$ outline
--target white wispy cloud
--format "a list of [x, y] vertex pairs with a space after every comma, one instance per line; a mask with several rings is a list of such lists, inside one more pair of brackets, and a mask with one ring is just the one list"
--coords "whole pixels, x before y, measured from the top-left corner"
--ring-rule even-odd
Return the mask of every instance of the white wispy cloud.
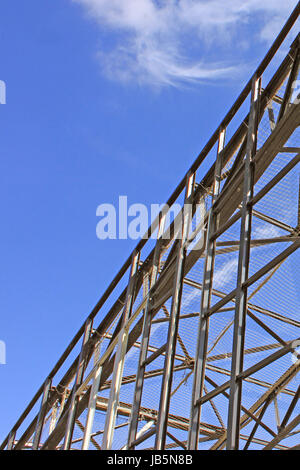
[[[257, 24], [256, 39], [269, 41], [274, 36], [296, 4], [296, 0], [242, 0], [163, 0], [71, 0], [84, 6], [90, 17], [97, 21], [102, 31], [108, 31], [114, 34], [114, 46], [109, 50], [100, 50], [98, 56], [104, 71], [111, 77], [116, 79], [161, 85], [176, 85], [181, 82], [190, 82], [230, 76], [237, 71], [238, 66], [221, 60], [209, 61], [204, 52], [209, 45], [216, 44], [223, 46], [237, 40], [236, 34], [240, 26], [255, 20]], [[195, 51], [200, 43], [202, 47], [201, 60], [195, 60]], [[245, 46], [245, 41], [240, 40], [234, 47]], [[248, 38], [249, 43], [256, 38]]]
[[[222, 289], [229, 284], [236, 278], [237, 274], [238, 258], [236, 257], [225, 261], [215, 270], [214, 277], [214, 281], [213, 288], [218, 289]], [[192, 306], [196, 301], [199, 302], [198, 308], [200, 308], [200, 304], [202, 291], [198, 289], [193, 289], [185, 296], [181, 304], [181, 310], [185, 309], [186, 313], [191, 305]], [[196, 309], [197, 312], [197, 306]]]
[[217, 290], [218, 289], [224, 288], [224, 286], [232, 282], [233, 280], [237, 275], [238, 258], [233, 258], [223, 263], [223, 265], [217, 270], [216, 271], [214, 277], [214, 286]]
[[268, 238], [273, 238], [278, 237], [282, 234], [281, 230], [274, 226], [269, 224], [260, 224], [262, 225], [256, 227], [254, 231], [254, 238], [263, 238], [261, 239]]

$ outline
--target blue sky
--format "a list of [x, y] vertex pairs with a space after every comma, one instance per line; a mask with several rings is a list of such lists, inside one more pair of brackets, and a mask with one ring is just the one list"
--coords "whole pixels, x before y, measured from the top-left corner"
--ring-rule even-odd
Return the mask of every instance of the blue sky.
[[100, 241], [96, 236], [96, 207], [103, 203], [117, 203], [119, 195], [127, 195], [129, 203], [161, 203], [166, 200], [220, 121], [265, 53], [270, 41], [286, 20], [296, 1], [252, 0], [226, 2], [226, 13], [223, 1], [103, 0], [28, 0], [24, 2], [6, 0], [1, 3], [0, 30], [0, 79], [6, 82], [8, 103], [0, 106], [1, 183], [0, 188], [2, 227], [0, 234], [1, 264], [1, 322], [0, 337], [7, 345], [7, 365], [1, 365], [0, 440], [4, 438], [132, 249], [136, 243], [132, 240]]

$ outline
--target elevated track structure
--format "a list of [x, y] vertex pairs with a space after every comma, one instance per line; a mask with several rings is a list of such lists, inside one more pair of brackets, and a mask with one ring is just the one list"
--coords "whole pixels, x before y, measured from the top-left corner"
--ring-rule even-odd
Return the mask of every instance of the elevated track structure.
[[[300, 368], [300, 213], [299, 179], [300, 70], [299, 2], [282, 30], [242, 92], [150, 227], [147, 235], [156, 233], [156, 238], [144, 236], [90, 314], [0, 447], [8, 450], [31, 449], [123, 449], [215, 449], [300, 449], [300, 382], [298, 373]], [[182, 210], [176, 217], [167, 218], [175, 204], [181, 204]]]

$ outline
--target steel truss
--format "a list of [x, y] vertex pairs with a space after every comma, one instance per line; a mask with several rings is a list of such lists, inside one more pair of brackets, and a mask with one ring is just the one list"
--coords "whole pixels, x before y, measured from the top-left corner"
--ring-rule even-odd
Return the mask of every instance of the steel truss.
[[[279, 449], [300, 448], [299, 384], [297, 380], [300, 363], [297, 348], [300, 344], [299, 295], [300, 200], [298, 179], [300, 156], [299, 140], [300, 106], [296, 88], [300, 65], [300, 35], [296, 36], [286, 56], [270, 79], [271, 63], [276, 58], [299, 17], [299, 2], [283, 29], [239, 97], [149, 229], [148, 235], [156, 233], [156, 239], [144, 237], [116, 276], [3, 443], [1, 449], [223, 449]], [[176, 201], [182, 203], [182, 212], [170, 223], [166, 216]], [[282, 209], [288, 209], [288, 218], [272, 209], [280, 200]], [[198, 208], [203, 212], [201, 222], [195, 224]], [[296, 291], [293, 286], [291, 270], [296, 274]], [[204, 176], [203, 166], [210, 168]]]

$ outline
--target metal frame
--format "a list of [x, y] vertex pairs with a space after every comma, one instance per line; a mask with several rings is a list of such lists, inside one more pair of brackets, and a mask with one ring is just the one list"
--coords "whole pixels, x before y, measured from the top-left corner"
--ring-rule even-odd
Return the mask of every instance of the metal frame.
[[[300, 344], [299, 333], [300, 323], [291, 314], [273, 311], [268, 304], [259, 305], [253, 297], [274, 278], [289, 257], [294, 256], [300, 245], [299, 226], [300, 203], [292, 208], [298, 223], [295, 227], [261, 210], [259, 204], [291, 172], [300, 167], [300, 142], [291, 143], [300, 124], [300, 104], [291, 100], [299, 70], [299, 33], [295, 38], [287, 54], [263, 90], [260, 85], [274, 57], [279, 57], [281, 46], [289, 35], [299, 16], [299, 2], [287, 22], [242, 92], [148, 230], [88, 317], [2, 444], [0, 449], [113, 449], [196, 449], [200, 448], [223, 449], [255, 448], [271, 449], [300, 448], [297, 426], [300, 422], [297, 406], [299, 402], [300, 388], [295, 389], [292, 383], [300, 368], [300, 358], [279, 374], [272, 384], [257, 374], [269, 367], [274, 367]], [[237, 282], [229, 291], [217, 289], [215, 267], [219, 256], [228, 256], [233, 253], [238, 255]], [[275, 246], [279, 249], [250, 275], [252, 249]], [[249, 322], [253, 322], [269, 338], [270, 342], [244, 347]], [[145, 382], [156, 378], [161, 378], [160, 390], [155, 390], [158, 404], [156, 408], [144, 406]], [[256, 192], [256, 185], [280, 153], [287, 155], [288, 161]], [[281, 235], [253, 238], [253, 226], [259, 220], [281, 230]], [[176, 395], [189, 380], [188, 399], [189, 412], [172, 409]], [[202, 296], [198, 308], [186, 311], [183, 306], [186, 289], [193, 289]], [[234, 311], [233, 319], [226, 322], [208, 348], [213, 323], [216, 318], [227, 318]], [[184, 326], [191, 319], [199, 323], [194, 332], [195, 352], [187, 342]], [[153, 345], [154, 326], [165, 325], [167, 329], [167, 341]], [[176, 201], [182, 201], [182, 212], [166, 227], [166, 215]], [[256, 387], [257, 398], [250, 407], [244, 400], [243, 391], [246, 385]], [[232, 328], [232, 344], [229, 350], [218, 352], [216, 348]], [[127, 367], [127, 355], [130, 350], [139, 350], [134, 373]], [[198, 205], [208, 209], [199, 225], [191, 229]], [[267, 117], [269, 135], [257, 146], [262, 120]], [[240, 237], [236, 239], [221, 237], [235, 225], [240, 223]], [[120, 401], [121, 391], [133, 386], [131, 402]], [[193, 268], [202, 265], [203, 281], [194, 278]], [[289, 402], [283, 414], [280, 408], [279, 393]], [[294, 333], [287, 338], [280, 330], [280, 324], [290, 328]], [[203, 228], [205, 234], [194, 250], [190, 248]], [[230, 370], [218, 362], [225, 358], [232, 360]], [[242, 115], [242, 107], [249, 100], [250, 104], [247, 116]], [[267, 415], [274, 403], [274, 426]], [[208, 406], [213, 417], [209, 422], [204, 412]], [[106, 416], [101, 425], [97, 421], [100, 412]], [[250, 366], [244, 366], [246, 357], [253, 359]], [[156, 241], [148, 238], [157, 229]], [[116, 424], [117, 417], [125, 418], [124, 423]], [[290, 447], [286, 442], [292, 435], [294, 440]], [[175, 383], [178, 373], [186, 374]], [[265, 433], [264, 438], [259, 435], [262, 428]], [[108, 389], [109, 398], [103, 396]], [[117, 444], [120, 434], [123, 441]]]

